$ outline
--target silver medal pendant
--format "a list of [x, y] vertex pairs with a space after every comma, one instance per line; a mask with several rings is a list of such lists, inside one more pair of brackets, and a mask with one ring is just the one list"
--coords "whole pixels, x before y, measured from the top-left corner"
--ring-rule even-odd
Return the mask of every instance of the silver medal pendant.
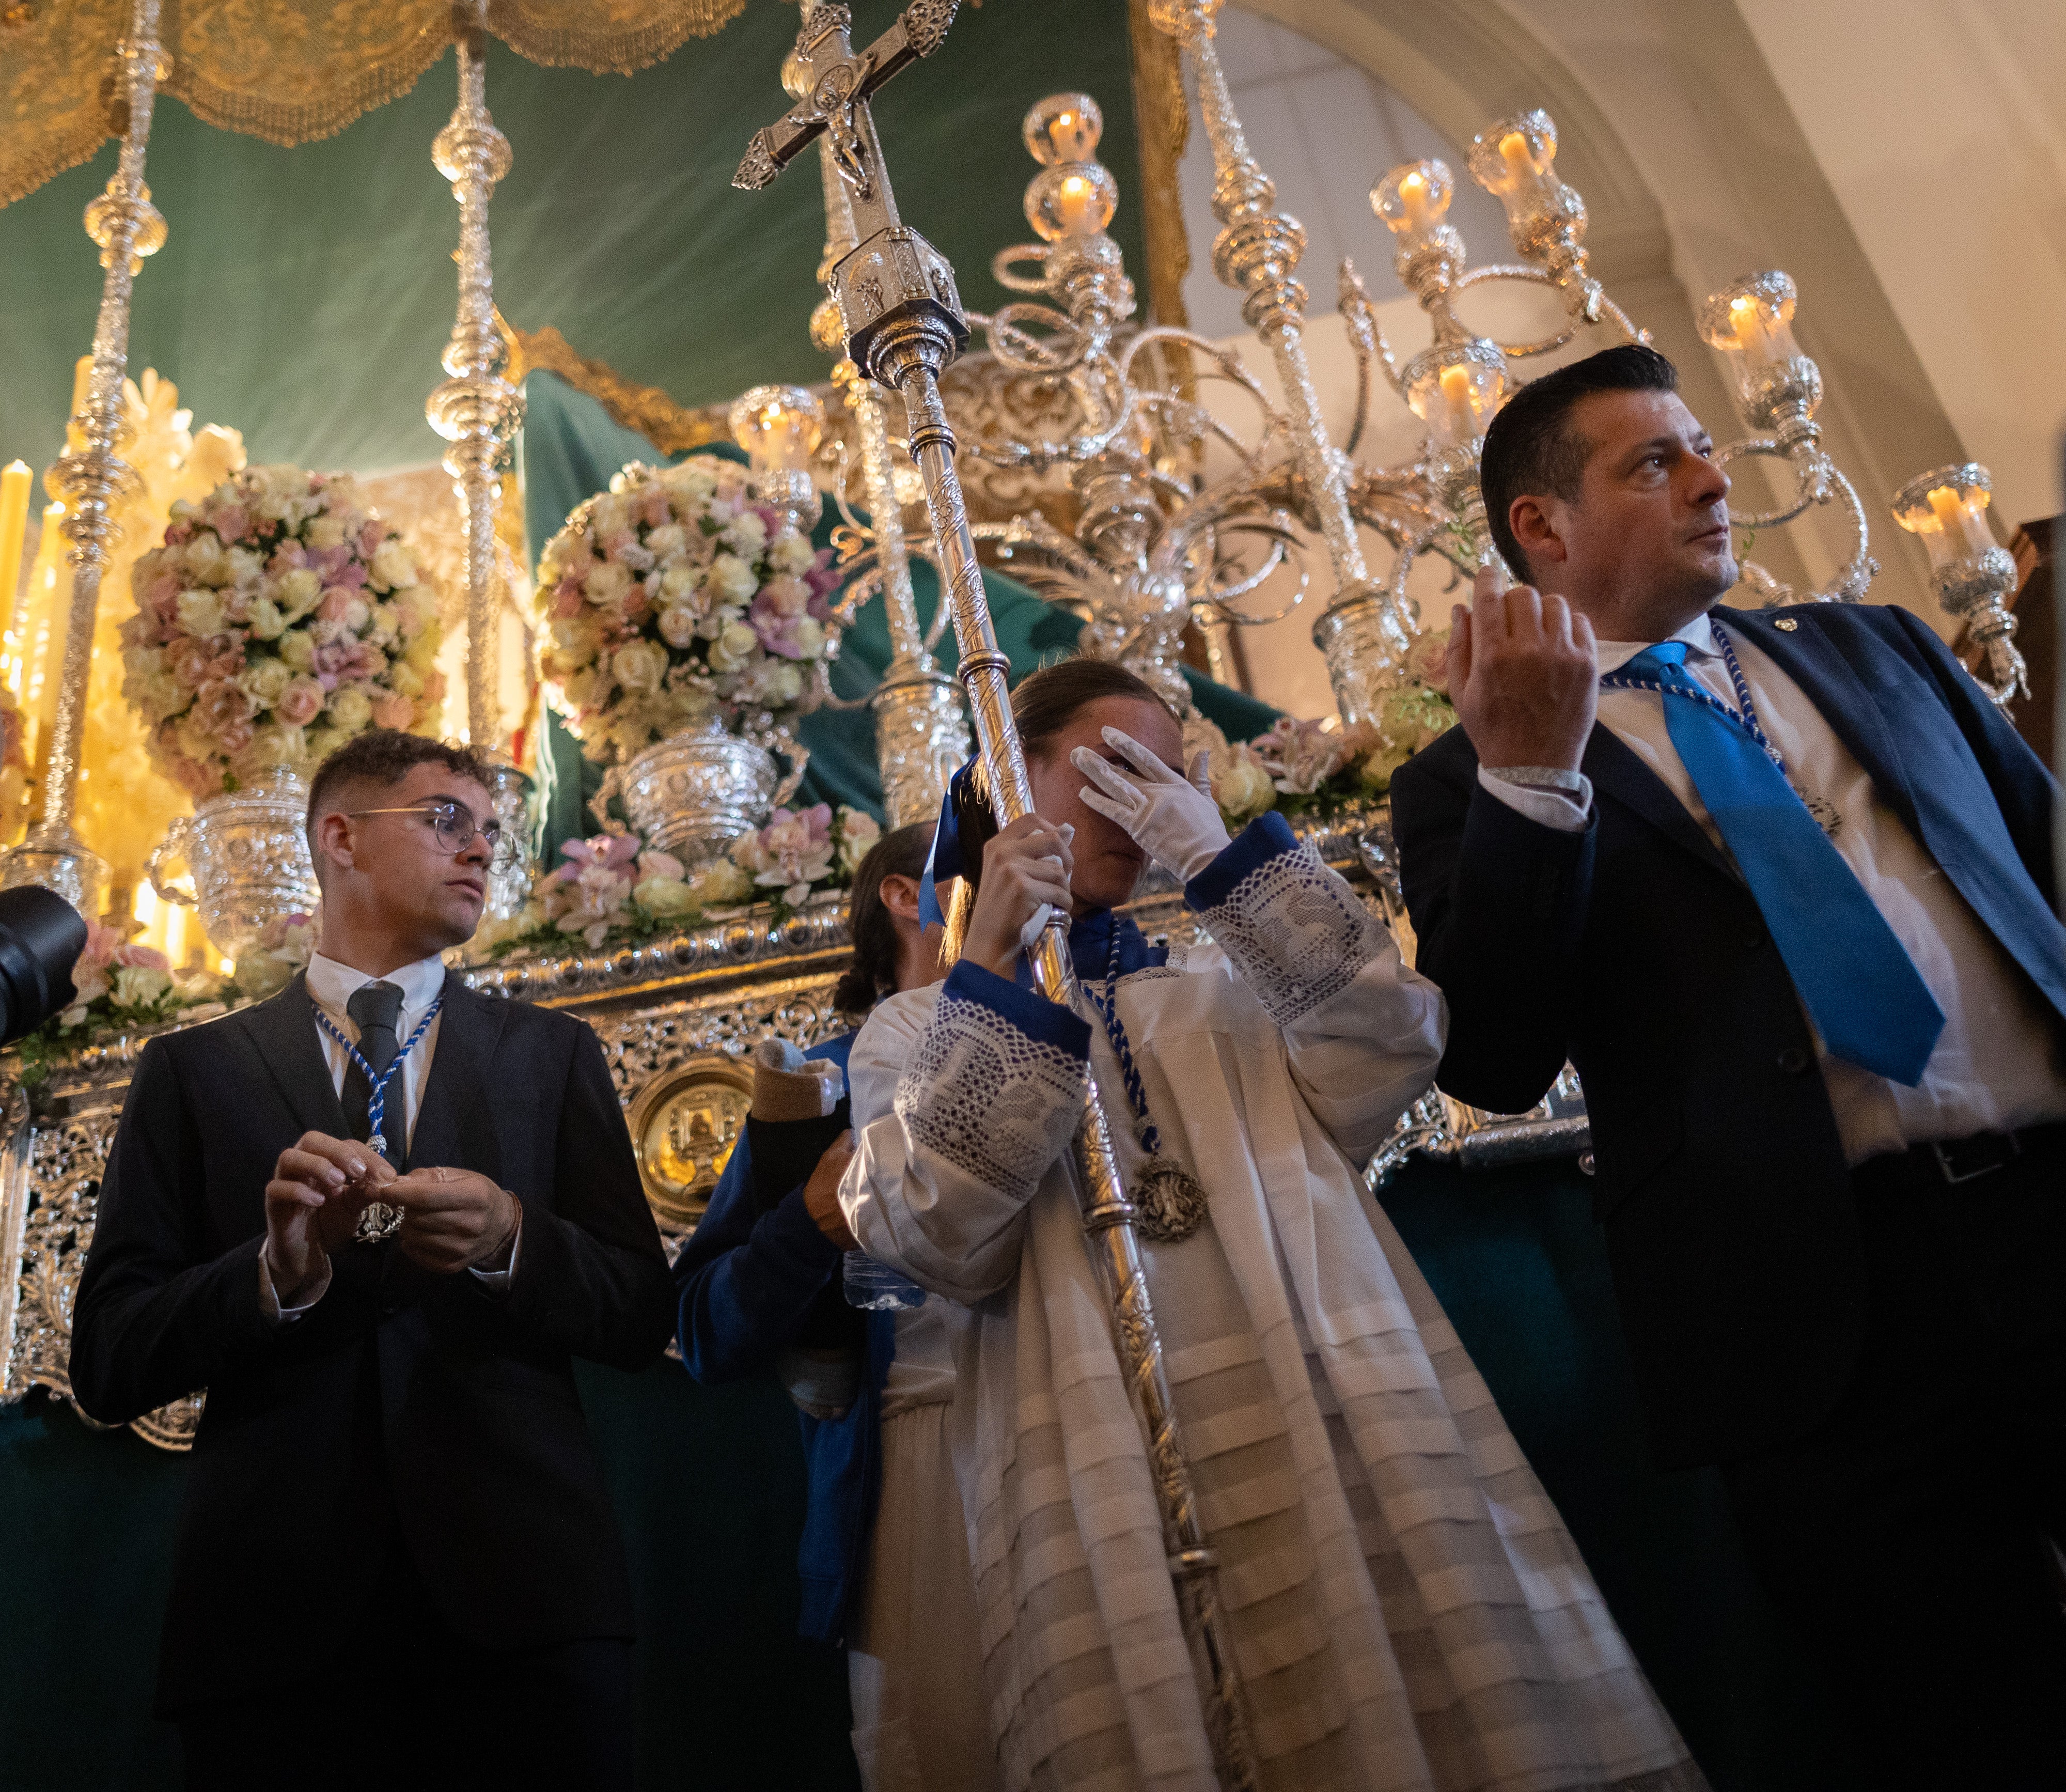
[[354, 1236], [355, 1242], [379, 1243], [391, 1238], [399, 1230], [403, 1211], [399, 1206], [374, 1201], [362, 1211]]
[[1136, 1179], [1131, 1198], [1136, 1212], [1136, 1230], [1156, 1243], [1177, 1243], [1190, 1237], [1202, 1224], [1208, 1213], [1207, 1195], [1195, 1179], [1173, 1159], [1160, 1153], [1152, 1155]]

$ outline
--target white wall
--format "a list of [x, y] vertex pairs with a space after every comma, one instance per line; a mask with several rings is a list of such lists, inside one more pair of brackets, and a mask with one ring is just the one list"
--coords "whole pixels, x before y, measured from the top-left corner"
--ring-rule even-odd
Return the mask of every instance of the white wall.
[[2066, 416], [2066, 3], [2052, 0], [1736, 0], [1967, 452], [1993, 472], [1997, 515], [2007, 525], [2060, 511], [2060, 432]]

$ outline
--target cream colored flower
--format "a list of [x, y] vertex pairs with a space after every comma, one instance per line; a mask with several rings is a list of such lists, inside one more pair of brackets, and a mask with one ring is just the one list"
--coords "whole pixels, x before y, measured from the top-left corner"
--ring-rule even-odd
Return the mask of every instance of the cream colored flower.
[[303, 533], [303, 538], [309, 547], [318, 551], [327, 551], [342, 545], [346, 538], [346, 525], [343, 519], [334, 514], [323, 514], [312, 519]]
[[1213, 756], [1209, 764], [1209, 777], [1213, 800], [1230, 822], [1245, 823], [1274, 806], [1276, 791], [1270, 773], [1245, 744]]
[[346, 684], [331, 694], [327, 711], [334, 726], [348, 735], [363, 731], [371, 718], [371, 702], [366, 691], [361, 684]]
[[616, 679], [626, 691], [640, 694], [653, 693], [658, 690], [669, 664], [666, 650], [660, 644], [645, 639], [631, 641], [616, 650], [610, 665]]
[[741, 554], [750, 558], [760, 553], [768, 544], [768, 531], [765, 523], [757, 513], [751, 510], [741, 513], [721, 532], [720, 540]]
[[687, 605], [670, 605], [661, 609], [655, 622], [661, 637], [672, 647], [686, 650], [697, 639], [697, 626], [699, 619], [695, 611]]
[[399, 537], [391, 537], [381, 542], [375, 552], [369, 570], [373, 583], [391, 592], [417, 583], [417, 569], [411, 553]]
[[423, 681], [413, 667], [404, 662], [397, 663], [391, 667], [388, 677], [389, 684], [398, 694], [414, 700], [421, 697], [424, 689]]
[[304, 566], [290, 570], [277, 579], [274, 599], [288, 622], [298, 622], [319, 602], [322, 590], [321, 582], [315, 572]]
[[305, 629], [291, 629], [280, 634], [277, 647], [281, 658], [298, 671], [310, 672], [314, 670], [315, 660], [315, 644], [313, 636]]
[[743, 604], [756, 592], [759, 583], [748, 562], [735, 554], [720, 553], [714, 559], [705, 577], [705, 585], [719, 602], [727, 604]]
[[202, 529], [185, 545], [180, 557], [187, 576], [195, 582], [217, 587], [228, 582], [231, 566], [224, 545], [211, 529]]
[[261, 658], [249, 663], [237, 675], [237, 682], [261, 707], [273, 707], [296, 675], [284, 661], [273, 658]]
[[713, 671], [721, 674], [735, 673], [747, 666], [759, 649], [758, 636], [751, 626], [737, 621], [727, 623], [708, 649], [708, 660]]
[[222, 600], [216, 590], [204, 589], [183, 591], [177, 599], [177, 613], [180, 626], [190, 634], [205, 639], [221, 633], [226, 625]]
[[653, 556], [656, 563], [664, 566], [686, 553], [688, 540], [687, 530], [680, 525], [671, 523], [648, 530], [643, 545]]
[[719, 859], [698, 869], [690, 880], [689, 888], [699, 903], [705, 906], [719, 906], [747, 901], [755, 894], [752, 874], [729, 859]]
[[780, 574], [793, 576], [800, 574], [813, 565], [816, 553], [807, 537], [793, 529], [785, 529], [776, 537], [768, 550], [768, 558], [771, 569]]
[[113, 971], [112, 1000], [118, 1007], [136, 1008], [148, 1007], [161, 999], [172, 988], [172, 977], [167, 971], [148, 966], [124, 966]]
[[256, 583], [262, 578], [266, 557], [253, 550], [241, 546], [233, 546], [228, 549], [228, 583], [239, 586], [247, 586]]
[[630, 590], [633, 580], [628, 567], [612, 561], [599, 562], [584, 579], [582, 590], [590, 603], [600, 606], [620, 602]]
[[695, 911], [699, 906], [697, 897], [689, 884], [680, 880], [656, 875], [641, 882], [633, 890], [633, 900], [648, 913], [661, 918], [674, 918]]

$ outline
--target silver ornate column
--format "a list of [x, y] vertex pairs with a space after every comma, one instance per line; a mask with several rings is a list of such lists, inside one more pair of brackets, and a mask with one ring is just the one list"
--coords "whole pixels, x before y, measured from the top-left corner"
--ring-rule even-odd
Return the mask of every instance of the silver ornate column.
[[[454, 114], [433, 143], [434, 164], [452, 185], [460, 216], [458, 318], [441, 362], [448, 377], [430, 395], [425, 413], [433, 428], [451, 444], [443, 459], [460, 505], [466, 545], [468, 739], [493, 756], [496, 772], [491, 794], [506, 838], [524, 845], [528, 840], [529, 781], [504, 753], [499, 706], [499, 582], [496, 532], [501, 481], [524, 412], [522, 395], [504, 377], [508, 349], [495, 324], [488, 207], [493, 189], [512, 166], [511, 147], [492, 120], [485, 101], [485, 0], [469, 0], [456, 44], [459, 95]], [[486, 914], [500, 918], [518, 912], [528, 894], [531, 878], [527, 850], [492, 874]]]
[[1338, 707], [1347, 724], [1375, 718], [1384, 687], [1412, 638], [1411, 624], [1385, 589], [1371, 580], [1348, 501], [1346, 460], [1334, 448], [1323, 424], [1303, 343], [1306, 292], [1294, 275], [1304, 248], [1304, 231], [1294, 220], [1274, 209], [1276, 189], [1251, 155], [1217, 56], [1214, 17], [1221, 0], [1151, 0], [1150, 16], [1157, 28], [1178, 40], [1192, 62], [1216, 173], [1211, 206], [1223, 227], [1213, 247], [1214, 271], [1222, 282], [1245, 294], [1243, 316], [1274, 356], [1292, 426], [1305, 503], [1326, 541], [1337, 588], [1314, 634], [1326, 658]]
[[132, 286], [143, 259], [163, 246], [168, 231], [143, 177], [156, 87], [170, 71], [170, 60], [157, 42], [160, 0], [135, 0], [128, 33], [117, 47], [128, 113], [118, 165], [103, 193], [87, 205], [83, 221], [106, 271], [93, 340], [91, 367], [84, 405], [74, 421], [85, 444], [57, 462], [52, 482], [67, 507], [62, 526], [69, 541], [72, 585], [55, 717], [45, 765], [42, 818], [0, 867], [0, 887], [35, 884], [51, 888], [91, 918], [99, 915], [108, 869], [76, 834], [74, 826], [97, 606], [115, 533], [112, 505], [137, 483], [136, 473], [119, 456], [127, 433], [124, 392]]
[[[935, 666], [918, 618], [901, 507], [892, 477], [889, 436], [881, 393], [845, 355], [844, 329], [830, 285], [832, 267], [857, 245], [851, 198], [828, 137], [819, 145], [828, 236], [818, 276], [828, 294], [812, 313], [812, 342], [823, 351], [841, 356], [832, 376], [854, 422], [860, 448], [863, 484], [893, 658], [869, 700], [885, 814], [891, 829], [934, 820], [951, 772], [970, 756], [971, 744], [958, 685]], [[807, 15], [820, 0], [806, 0]]]

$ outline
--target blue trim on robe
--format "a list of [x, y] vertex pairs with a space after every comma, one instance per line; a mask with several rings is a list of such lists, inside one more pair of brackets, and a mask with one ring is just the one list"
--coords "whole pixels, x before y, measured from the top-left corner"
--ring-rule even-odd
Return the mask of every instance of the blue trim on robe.
[[1298, 841], [1282, 813], [1272, 809], [1258, 818], [1185, 886], [1185, 901], [1192, 910], [1201, 911], [1222, 905], [1246, 877], [1280, 855], [1298, 849]]

